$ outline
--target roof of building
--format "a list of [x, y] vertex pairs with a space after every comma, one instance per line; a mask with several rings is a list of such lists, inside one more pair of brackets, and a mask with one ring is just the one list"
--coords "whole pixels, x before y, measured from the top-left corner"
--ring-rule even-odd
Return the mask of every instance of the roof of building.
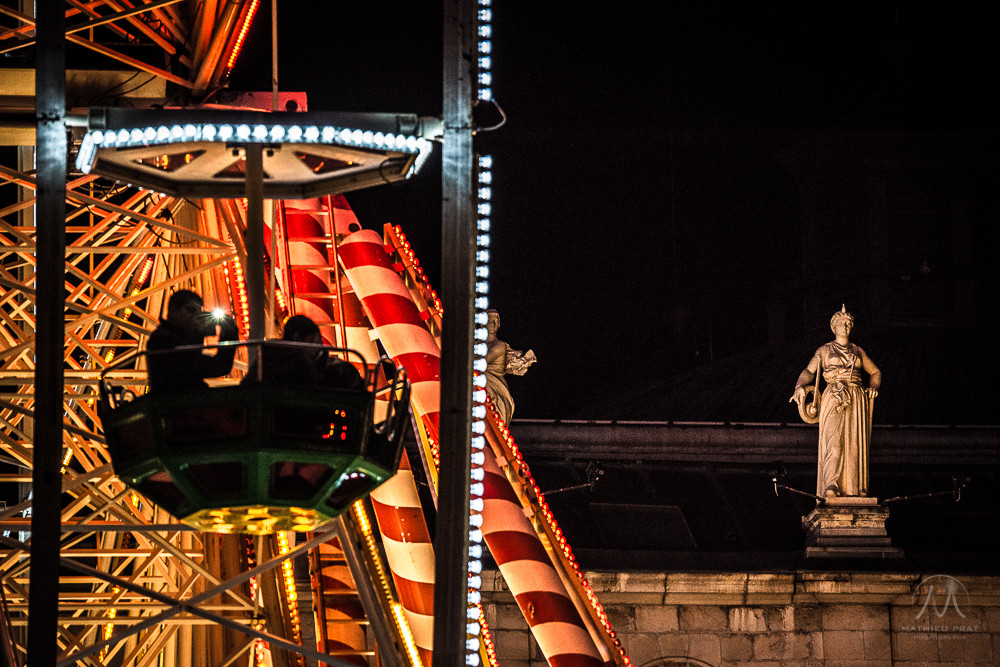
[[[800, 422], [796, 409], [789, 401], [796, 380], [818, 346], [828, 341], [821, 340], [772, 346], [748, 351], [672, 376], [657, 378], [653, 362], [647, 382], [630, 378], [627, 386], [617, 386], [580, 409], [576, 416], [581, 419], [744, 422]], [[883, 373], [873, 419], [876, 424], [936, 424], [941, 425], [1000, 424], [1000, 378], [994, 377], [998, 354], [995, 343], [973, 333], [950, 329], [930, 329], [854, 337]]]

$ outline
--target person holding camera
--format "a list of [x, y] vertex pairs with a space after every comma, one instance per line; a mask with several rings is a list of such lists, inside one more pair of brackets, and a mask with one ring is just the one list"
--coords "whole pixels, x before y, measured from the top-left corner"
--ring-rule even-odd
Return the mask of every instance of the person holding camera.
[[179, 347], [203, 345], [206, 337], [217, 335], [220, 343], [238, 340], [238, 331], [234, 320], [228, 315], [205, 312], [202, 297], [191, 290], [177, 290], [169, 299], [167, 316], [149, 337], [146, 348], [149, 392], [182, 392], [194, 389], [208, 388], [203, 379], [228, 375], [232, 368], [236, 349], [235, 345], [217, 348], [214, 355], [204, 354], [205, 350], [195, 348], [171, 351]]

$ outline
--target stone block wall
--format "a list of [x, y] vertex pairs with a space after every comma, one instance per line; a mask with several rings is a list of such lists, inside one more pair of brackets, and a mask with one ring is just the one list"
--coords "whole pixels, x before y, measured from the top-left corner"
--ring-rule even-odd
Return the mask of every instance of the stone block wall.
[[[685, 661], [693, 665], [798, 665], [832, 667], [947, 665], [1000, 665], [1000, 577], [923, 575], [914, 573], [801, 572], [773, 574], [741, 573], [638, 573], [590, 572], [586, 573], [634, 665], [652, 667]], [[546, 664], [511, 594], [496, 571], [483, 576], [485, 614], [503, 667], [540, 666]]]

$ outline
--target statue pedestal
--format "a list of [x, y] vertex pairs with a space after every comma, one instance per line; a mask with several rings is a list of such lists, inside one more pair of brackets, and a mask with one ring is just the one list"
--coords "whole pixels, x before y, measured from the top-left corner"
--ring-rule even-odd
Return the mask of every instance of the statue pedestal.
[[806, 534], [806, 558], [873, 558], [882, 559], [903, 557], [903, 550], [893, 547], [884, 525], [889, 514], [889, 508], [879, 506], [877, 498], [859, 497], [835, 497], [827, 500], [801, 520]]

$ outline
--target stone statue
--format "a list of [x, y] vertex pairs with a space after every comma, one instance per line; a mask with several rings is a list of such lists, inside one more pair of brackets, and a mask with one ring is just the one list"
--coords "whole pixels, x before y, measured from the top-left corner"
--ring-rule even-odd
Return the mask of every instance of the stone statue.
[[500, 324], [500, 317], [496, 310], [491, 309], [487, 311], [488, 317], [486, 328], [488, 333], [486, 359], [486, 392], [505, 423], [509, 423], [513, 415], [514, 403], [504, 376], [505, 374], [524, 375], [530, 365], [537, 361], [533, 351], [522, 352], [511, 349], [509, 345], [495, 337]]
[[[861, 348], [848, 340], [854, 325], [854, 317], [843, 307], [830, 319], [835, 340], [820, 347], [798, 379], [791, 400], [795, 402], [804, 421], [819, 424], [817, 495], [826, 499], [844, 496], [868, 496], [868, 451], [874, 400], [881, 382], [881, 372]], [[867, 389], [862, 386], [862, 370], [869, 376]], [[827, 385], [824, 391], [819, 390], [819, 374]], [[805, 403], [808, 393], [813, 393], [813, 402]]]

